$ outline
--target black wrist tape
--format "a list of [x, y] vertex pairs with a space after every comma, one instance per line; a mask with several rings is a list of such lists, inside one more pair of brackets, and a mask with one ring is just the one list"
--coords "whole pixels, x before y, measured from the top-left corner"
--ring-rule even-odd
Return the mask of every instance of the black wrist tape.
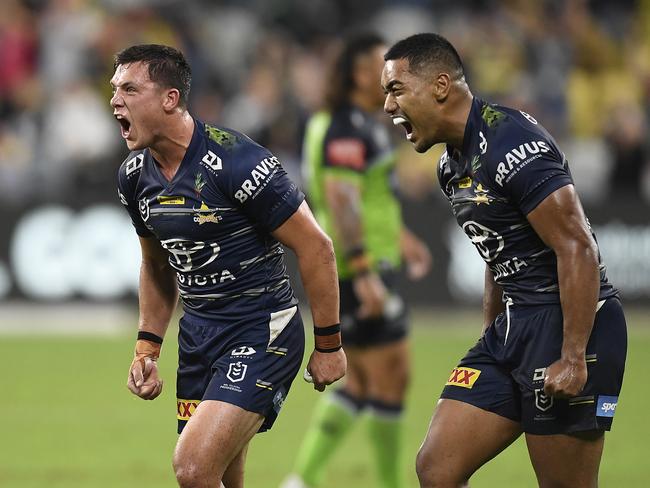
[[153, 333], [141, 330], [139, 330], [137, 336], [137, 340], [145, 340], [159, 344], [163, 344], [163, 338]]
[[321, 348], [317, 346], [315, 348], [316, 351], [323, 353], [328, 353], [335, 352], [341, 349], [343, 345], [339, 345], [339, 346], [331, 348]]
[[314, 325], [314, 335], [319, 336], [324, 336], [333, 335], [339, 332], [340, 332], [340, 323], [339, 323], [326, 327], [315, 327]]

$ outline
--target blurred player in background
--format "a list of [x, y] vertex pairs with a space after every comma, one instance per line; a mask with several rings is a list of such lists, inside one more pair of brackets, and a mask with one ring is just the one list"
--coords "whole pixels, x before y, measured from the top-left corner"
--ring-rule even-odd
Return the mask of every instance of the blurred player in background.
[[255, 433], [272, 427], [303, 359], [304, 330], [284, 265], [281, 241], [296, 253], [302, 278], [311, 303], [316, 337], [308, 368], [318, 391], [344, 375], [347, 361], [340, 344], [337, 277], [331, 241], [316, 223], [300, 191], [288, 177], [277, 158], [245, 136], [232, 130], [210, 126], [192, 117], [186, 108], [192, 73], [182, 54], [171, 47], [139, 44], [116, 54], [111, 105], [130, 153], [119, 169], [119, 198], [128, 210], [140, 240], [142, 253], [139, 295], [140, 311], [138, 339], [128, 377], [128, 388], [137, 396], [151, 401], [163, 390], [156, 366], [163, 338], [180, 294], [185, 312], [180, 322], [177, 397], [179, 437], [172, 464], [181, 487], [242, 487], [247, 444]]
[[327, 462], [362, 412], [366, 413], [368, 431], [377, 466], [379, 486], [393, 488], [403, 486], [401, 464], [401, 423], [404, 399], [409, 377], [409, 356], [407, 340], [407, 316], [404, 302], [394, 289], [396, 275], [403, 256], [412, 279], [423, 278], [430, 266], [430, 255], [427, 247], [402, 225], [400, 206], [394, 191], [395, 156], [388, 131], [380, 119], [383, 96], [379, 82], [386, 46], [378, 36], [367, 34], [351, 39], [344, 47], [334, 67], [328, 89], [328, 110], [315, 114], [308, 123], [304, 146], [308, 193], [319, 222], [334, 241], [340, 283], [342, 336], [348, 358], [348, 371], [345, 384], [320, 402], [299, 452], [294, 472], [283, 484], [285, 488], [320, 485]]
[[417, 472], [422, 487], [463, 487], [474, 472], [525, 432], [530, 457], [541, 487], [596, 487], [605, 431], [610, 429], [622, 382], [627, 346], [625, 319], [617, 291], [608, 281], [596, 242], [577, 195], [565, 157], [547, 131], [528, 113], [487, 103], [473, 96], [466, 83], [462, 63], [455, 49], [446, 39], [434, 34], [419, 34], [398, 42], [386, 53], [382, 81], [386, 96], [384, 110], [406, 130], [406, 137], [419, 153], [440, 142], [448, 144], [438, 166], [438, 179], [458, 222], [486, 262], [483, 336], [453, 371], [446, 385], [417, 458]]

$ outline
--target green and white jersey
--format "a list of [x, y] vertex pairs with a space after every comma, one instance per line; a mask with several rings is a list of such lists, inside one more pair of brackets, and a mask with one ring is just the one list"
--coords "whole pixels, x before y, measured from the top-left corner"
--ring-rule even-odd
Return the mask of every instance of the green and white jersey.
[[354, 107], [350, 106], [332, 113], [322, 111], [313, 115], [307, 125], [304, 147], [304, 173], [308, 196], [318, 222], [333, 240], [336, 253], [339, 279], [351, 278], [351, 273], [346, 263], [345, 252], [333, 221], [334, 216], [327, 204], [325, 193], [325, 181], [331, 178], [344, 180], [358, 186], [361, 197], [361, 214], [363, 243], [376, 270], [394, 269], [400, 265], [400, 247], [399, 240], [402, 223], [400, 206], [395, 194], [395, 180], [394, 173], [396, 157], [387, 129], [374, 116]]

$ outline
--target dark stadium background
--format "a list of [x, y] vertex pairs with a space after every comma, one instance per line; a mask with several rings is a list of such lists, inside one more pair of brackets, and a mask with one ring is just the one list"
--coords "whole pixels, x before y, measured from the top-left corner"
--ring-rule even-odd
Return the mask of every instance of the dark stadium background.
[[[633, 426], [647, 424], [642, 408], [650, 399], [640, 391], [650, 359], [650, 94], [650, 0], [512, 0], [502, 1], [236, 0], [228, 1], [132, 0], [3, 0], [0, 4], [0, 392], [0, 415], [10, 424], [0, 451], [0, 486], [130, 486], [136, 477], [105, 477], [136, 469], [122, 460], [136, 450], [137, 416], [153, 419], [146, 429], [164, 431], [161, 449], [144, 464], [161, 478], [149, 486], [172, 486], [168, 460], [173, 440], [173, 417], [154, 401], [155, 414], [129, 399], [122, 383], [136, 320], [136, 296], [139, 255], [137, 239], [116, 195], [116, 170], [127, 153], [108, 104], [113, 53], [134, 43], [167, 43], [183, 49], [194, 71], [190, 109], [199, 119], [241, 130], [273, 150], [296, 181], [300, 181], [301, 137], [306, 117], [320, 106], [327, 78], [326, 69], [344, 34], [375, 29], [391, 42], [415, 32], [436, 31], [448, 37], [458, 48], [466, 66], [468, 81], [476, 95], [530, 112], [553, 133], [569, 159], [579, 193], [597, 233], [611, 280], [619, 287], [630, 314], [630, 354], [625, 389], [629, 410], [621, 409], [620, 430], [612, 442], [622, 461], [602, 464], [606, 482], [620, 481], [623, 472], [631, 477], [615, 486], [643, 486], [650, 474], [643, 462], [634, 463], [644, 439]], [[458, 231], [434, 181], [438, 149], [416, 156], [397, 128], [400, 161], [399, 172], [407, 224], [426, 239], [434, 255], [434, 270], [424, 282], [404, 285], [405, 293], [414, 310], [417, 344], [415, 362], [421, 375], [414, 379], [409, 445], [416, 450], [444, 375], [476, 336], [484, 267], [469, 243]], [[106, 430], [119, 429], [127, 447], [97, 454], [73, 446], [92, 423], [104, 447]], [[297, 442], [314, 396], [299, 384], [286, 409], [299, 420], [286, 439]], [[533, 486], [523, 449], [520, 458], [506, 458], [495, 471], [495, 481], [513, 471], [510, 486]], [[274, 461], [275, 471], [252, 458], [253, 486], [267, 486], [288, 468], [293, 455], [289, 445], [285, 461]], [[339, 461], [351, 464], [344, 486], [372, 486], [372, 477], [353, 456]], [[173, 354], [167, 353], [167, 395], [158, 402], [173, 402]], [[11, 445], [37, 449], [37, 457], [24, 465]], [[103, 416], [107, 405], [126, 408], [122, 417]], [[63, 457], [54, 446], [63, 439], [71, 445], [70, 456]], [[87, 368], [101, 358], [100, 382]], [[365, 450], [360, 439], [351, 441], [356, 453]], [[90, 415], [95, 407], [102, 413], [102, 422]], [[89, 381], [77, 390], [71, 379], [83, 380]], [[69, 410], [76, 401], [86, 408]], [[274, 441], [271, 433], [260, 445]], [[96, 456], [109, 456], [104, 464]]]

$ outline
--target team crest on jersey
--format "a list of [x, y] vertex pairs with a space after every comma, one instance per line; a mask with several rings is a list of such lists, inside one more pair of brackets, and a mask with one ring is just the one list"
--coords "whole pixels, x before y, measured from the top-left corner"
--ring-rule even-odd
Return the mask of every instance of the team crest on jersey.
[[488, 196], [488, 190], [483, 188], [480, 182], [474, 190], [475, 195], [472, 199], [476, 205], [484, 204], [489, 205], [491, 201], [491, 197]]
[[217, 215], [215, 209], [211, 209], [202, 201], [201, 205], [199, 209], [193, 208], [193, 209], [197, 214], [193, 217], [193, 221], [201, 225], [208, 223], [218, 223], [222, 218], [221, 216]]
[[204, 178], [202, 173], [198, 172], [195, 177], [194, 188], [195, 194], [196, 192], [197, 197], [200, 196], [201, 192], [203, 188], [206, 184], [207, 183]]

